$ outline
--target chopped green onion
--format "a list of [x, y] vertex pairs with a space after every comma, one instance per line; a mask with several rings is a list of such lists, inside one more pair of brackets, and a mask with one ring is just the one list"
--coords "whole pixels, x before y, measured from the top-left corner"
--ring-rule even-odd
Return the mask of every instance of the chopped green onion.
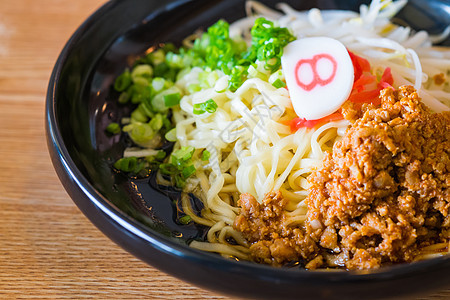
[[172, 43], [167, 43], [161, 48], [166, 52], [164, 53], [173, 52], [177, 50], [176, 46]]
[[160, 63], [155, 65], [154, 70], [154, 76], [157, 77], [161, 77], [166, 78], [168, 77], [164, 76], [170, 69], [168, 65], [164, 62], [162, 62]]
[[191, 160], [195, 150], [196, 149], [190, 146], [188, 147], [184, 147], [174, 152], [171, 156], [171, 161], [168, 163], [164, 163], [160, 165], [160, 170], [162, 174], [169, 175], [171, 176], [175, 184], [179, 188], [183, 188], [186, 183], [186, 179], [195, 174], [196, 170]]
[[202, 89], [200, 85], [198, 84], [189, 84], [187, 88], [188, 92], [191, 94], [192, 94], [201, 90]]
[[163, 96], [160, 92], [160, 94], [158, 94], [154, 97], [151, 100], [151, 105], [154, 109], [155, 111], [165, 113], [168, 109], [165, 105]]
[[124, 91], [131, 85], [132, 81], [131, 74], [129, 71], [130, 70], [126, 70], [120, 75], [119, 75], [115, 81], [114, 87], [116, 91], [122, 92]]
[[185, 67], [179, 71], [176, 77], [176, 78], [175, 82], [176, 81], [182, 80], [184, 76], [189, 75], [192, 70], [189, 66], [193, 63], [185, 63], [186, 67]]
[[212, 71], [208, 70], [200, 73], [198, 78], [199, 80], [200, 87], [204, 88], [208, 88], [213, 87], [219, 78], [219, 74], [215, 71]]
[[209, 113], [213, 113], [216, 112], [218, 106], [214, 100], [211, 99], [207, 101], [205, 107], [205, 111]]
[[147, 117], [152, 118], [155, 116], [155, 112], [154, 112], [150, 102], [148, 99], [145, 99], [145, 101], [141, 103], [138, 107]]
[[119, 124], [114, 122], [110, 123], [106, 128], [106, 131], [112, 134], [117, 134], [121, 132], [121, 129]]
[[166, 80], [163, 78], [157, 77], [152, 80], [152, 86], [155, 92], [160, 92], [165, 88]]
[[[146, 158], [145, 158], [148, 162], [153, 163], [157, 161], [157, 162], [161, 162], [166, 156], [166, 152], [162, 150], [159, 150], [156, 155], [147, 156]], [[159, 163], [158, 164], [159, 166]]]
[[195, 165], [191, 165], [186, 167], [182, 170], [182, 174], [185, 179], [189, 178], [191, 175], [195, 174], [196, 170], [194, 166]]
[[179, 104], [181, 99], [181, 97], [180, 93], [175, 93], [171, 94], [165, 95], [163, 97], [165, 106], [167, 107], [171, 107]]
[[172, 128], [172, 129], [168, 131], [165, 135], [165, 139], [170, 142], [175, 142], [177, 139], [176, 132], [176, 128]]
[[136, 83], [140, 78], [146, 79], [146, 83], [151, 78], [153, 74], [153, 70], [151, 66], [147, 64], [142, 64], [144, 65], [138, 65], [132, 70], [131, 75], [132, 80]]
[[151, 127], [148, 123], [144, 123], [136, 122], [137, 123], [132, 123], [123, 127], [123, 131], [128, 133], [133, 142], [142, 147], [146, 147], [147, 145], [152, 144], [152, 141], [156, 134], [156, 133]]
[[252, 65], [248, 67], [248, 77], [251, 78], [259, 78], [265, 81], [267, 81], [268, 77], [268, 75], [262, 72], [261, 72]]
[[175, 186], [179, 187], [180, 188], [184, 188], [185, 184], [186, 186], [186, 181], [181, 174], [176, 174], [173, 178], [175, 182]]
[[177, 167], [174, 165], [170, 163], [165, 163], [160, 165], [160, 169], [161, 173], [168, 175], [175, 175], [178, 171]]
[[165, 158], [166, 156], [166, 152], [162, 150], [161, 150], [154, 156], [157, 160], [161, 160]]
[[254, 25], [251, 30], [252, 40], [251, 46], [244, 57], [252, 61], [255, 59], [266, 62], [265, 68], [273, 72], [279, 69], [281, 62], [281, 57], [283, 53], [283, 49], [287, 44], [296, 39], [289, 31], [287, 28], [275, 27], [273, 22], [261, 17], [261, 18], [256, 19]]
[[170, 120], [166, 117], [167, 118], [163, 118], [163, 128], [167, 131], [171, 130], [172, 128], [172, 124]]
[[211, 155], [209, 151], [205, 149], [202, 153], [201, 160], [204, 161], [208, 161], [210, 157], [210, 155]]
[[198, 103], [200, 104], [194, 104], [193, 107], [193, 113], [197, 115], [199, 115], [205, 113], [204, 109], [202, 109], [202, 103]]
[[157, 114], [150, 120], [149, 124], [152, 129], [156, 132], [160, 130], [163, 126], [163, 116], [161, 114]]
[[[180, 100], [182, 95], [182, 92], [178, 87], [174, 86], [169, 87], [171, 88], [166, 89], [161, 92], [157, 94], [151, 99], [151, 103], [154, 110], [158, 112], [164, 113], [168, 111], [169, 107], [178, 104]], [[169, 105], [171, 106], [166, 106]]]
[[130, 94], [127, 92], [125, 91], [121, 93], [118, 100], [119, 103], [123, 104], [127, 103], [130, 99]]
[[169, 67], [174, 68], [181, 68], [184, 66], [183, 63], [183, 58], [181, 55], [173, 53], [174, 52], [168, 52], [166, 55], [166, 61]]
[[134, 84], [131, 89], [132, 96], [131, 97], [131, 102], [135, 104], [136, 104], [140, 103], [149, 99], [151, 99], [152, 95], [152, 91], [151, 87], [147, 85], [135, 84]]
[[137, 77], [133, 79], [133, 83], [136, 85], [145, 86], [149, 86], [149, 80], [147, 78], [143, 77]]
[[193, 113], [197, 115], [203, 114], [204, 112], [213, 113], [217, 110], [218, 106], [216, 102], [212, 99], [210, 99], [202, 103], [194, 104], [193, 107]]
[[185, 215], [179, 218], [179, 222], [184, 225], [185, 225], [189, 224], [192, 220], [192, 219], [189, 215]]
[[276, 80], [271, 84], [276, 88], [281, 88], [286, 87], [286, 83], [280, 79], [278, 79]]
[[163, 49], [158, 49], [148, 54], [147, 56], [152, 64], [155, 65], [159, 64], [160, 63], [164, 62], [165, 58], [165, 53]]
[[247, 69], [241, 66], [235, 66], [231, 71], [229, 82], [229, 87], [230, 91], [235, 92], [243, 83], [247, 78], [248, 70], [247, 72], [248, 67]]
[[176, 151], [172, 154], [172, 158], [174, 157], [182, 161], [186, 161], [192, 158], [195, 148], [191, 146], [186, 146], [188, 147], [180, 147], [182, 148]]
[[144, 167], [145, 165], [144, 163], [139, 161], [136, 157], [132, 157], [122, 158], [118, 160], [114, 163], [114, 167], [119, 170], [122, 171], [126, 172], [137, 173], [141, 171]]
[[141, 105], [140, 105], [131, 113], [131, 117], [132, 121], [137, 122], [145, 123], [148, 121], [148, 117]]
[[193, 113], [197, 115], [199, 115], [204, 113], [206, 112], [202, 109], [201, 104], [194, 104], [193, 109]]

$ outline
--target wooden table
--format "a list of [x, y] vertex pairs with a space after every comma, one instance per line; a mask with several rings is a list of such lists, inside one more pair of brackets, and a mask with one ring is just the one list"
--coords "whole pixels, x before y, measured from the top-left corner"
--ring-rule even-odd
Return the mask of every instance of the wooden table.
[[[53, 298], [136, 299], [140, 298], [155, 299], [229, 299], [195, 287], [165, 274], [145, 264], [120, 248], [107, 238], [85, 218], [68, 196], [56, 176], [47, 151], [44, 129], [44, 107], [47, 85], [53, 65], [65, 42], [85, 18], [104, 2], [103, 0], [0, 0], [0, 299], [29, 298]], [[434, 294], [427, 299], [450, 299], [450, 289]]]

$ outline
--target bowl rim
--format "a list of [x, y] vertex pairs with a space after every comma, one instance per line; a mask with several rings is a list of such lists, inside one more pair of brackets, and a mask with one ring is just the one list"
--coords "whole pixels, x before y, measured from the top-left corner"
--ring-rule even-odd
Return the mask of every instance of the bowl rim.
[[[315, 271], [297, 268], [281, 268], [244, 261], [236, 261], [224, 258], [219, 255], [204, 252], [176, 242], [152, 230], [143, 224], [127, 215], [119, 209], [97, 190], [82, 173], [72, 159], [67, 148], [64, 143], [56, 115], [56, 90], [61, 78], [61, 71], [74, 46], [97, 20], [101, 16], [116, 6], [121, 0], [110, 0], [101, 6], [86, 19], [75, 31], [65, 45], [58, 57], [50, 77], [46, 99], [45, 113], [46, 133], [49, 151], [54, 151], [57, 156], [56, 160], [61, 164], [66, 174], [82, 191], [89, 201], [104, 214], [131, 234], [148, 242], [158, 250], [167, 254], [194, 261], [217, 268], [223, 268], [242, 274], [259, 274], [263, 273], [269, 278], [274, 278], [296, 280], [302, 279], [315, 280], [321, 280], [333, 282], [353, 281], [357, 282], [366, 281], [380, 281], [403, 277], [441, 265], [450, 261], [450, 255], [409, 263], [404, 263], [375, 269], [359, 271], [355, 270], [345, 271], [339, 270], [323, 271], [317, 270]], [[180, 3], [192, 2], [196, 0], [181, 0]], [[56, 168], [55, 162], [52, 158], [53, 164]]]

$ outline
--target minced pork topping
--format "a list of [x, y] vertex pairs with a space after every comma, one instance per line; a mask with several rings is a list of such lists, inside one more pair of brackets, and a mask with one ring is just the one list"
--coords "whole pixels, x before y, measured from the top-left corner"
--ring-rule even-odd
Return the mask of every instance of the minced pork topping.
[[[413, 261], [423, 247], [438, 243], [449, 242], [450, 232], [450, 112], [432, 113], [421, 102], [413, 87], [405, 86], [395, 90], [388, 88], [381, 91], [381, 107], [364, 106], [358, 114], [362, 116], [355, 120], [342, 139], [335, 143], [332, 152], [325, 155], [322, 168], [315, 170], [308, 178], [311, 184], [310, 192], [306, 200], [308, 205], [307, 219], [302, 226], [289, 226], [284, 208], [286, 201], [280, 192], [270, 192], [260, 204], [250, 194], [242, 194], [239, 201], [242, 209], [233, 226], [251, 243], [250, 249], [253, 260], [274, 265], [282, 265], [292, 262], [301, 262], [309, 269], [324, 267], [343, 267], [349, 269], [361, 269], [374, 268], [389, 264]], [[358, 113], [342, 111], [344, 116], [354, 116]]]

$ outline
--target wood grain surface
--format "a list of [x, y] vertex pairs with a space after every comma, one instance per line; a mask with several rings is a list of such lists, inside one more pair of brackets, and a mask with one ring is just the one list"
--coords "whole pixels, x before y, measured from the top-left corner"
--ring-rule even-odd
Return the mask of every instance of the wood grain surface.
[[[103, 0], [0, 0], [0, 299], [46, 299], [51, 298], [90, 299], [231, 299], [198, 288], [167, 275], [143, 263], [110, 241], [82, 215], [66, 193], [59, 181], [51, 164], [46, 145], [44, 129], [44, 110], [46, 89], [52, 68], [59, 53], [67, 40], [82, 21], [104, 2]], [[450, 289], [429, 296], [427, 299], [450, 299]]]

